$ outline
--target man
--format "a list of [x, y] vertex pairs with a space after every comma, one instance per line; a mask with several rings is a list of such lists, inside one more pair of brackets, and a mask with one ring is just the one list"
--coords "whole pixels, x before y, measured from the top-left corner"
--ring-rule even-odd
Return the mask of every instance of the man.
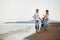
[[36, 32], [39, 32], [39, 20], [40, 18], [38, 13], [39, 9], [36, 9], [36, 12], [33, 17], [35, 20], [35, 26]]

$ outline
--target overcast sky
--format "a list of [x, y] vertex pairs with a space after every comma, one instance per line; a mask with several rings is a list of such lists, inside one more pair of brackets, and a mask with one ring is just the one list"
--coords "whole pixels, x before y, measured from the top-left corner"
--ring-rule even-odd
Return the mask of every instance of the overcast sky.
[[42, 16], [45, 12], [46, 9], [50, 10], [49, 11], [49, 15], [50, 13], [49, 18], [51, 19], [60, 21], [60, 10], [59, 12], [60, 8], [60, 0], [0, 0], [0, 22], [11, 21], [21, 21], [34, 19], [32, 17], [35, 12], [35, 9], [38, 8], [39, 10], [39, 16], [42, 17]]

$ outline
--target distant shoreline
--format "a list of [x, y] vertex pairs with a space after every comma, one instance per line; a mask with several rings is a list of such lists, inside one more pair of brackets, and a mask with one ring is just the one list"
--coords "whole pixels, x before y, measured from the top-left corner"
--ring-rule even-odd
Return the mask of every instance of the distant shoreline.
[[[3, 23], [8, 23], [6, 24], [11, 23], [35, 23], [35, 20], [31, 19], [33, 20], [25, 21], [18, 21], [13, 22], [11, 21], [5, 22]], [[60, 23], [60, 21], [52, 20], [48, 19], [50, 20], [47, 22], [52, 23]], [[42, 22], [40, 21], [39, 21], [40, 23]]]
[[[27, 23], [25, 24], [29, 23], [27, 24], [31, 23], [29, 24], [34, 23], [36, 22], [6, 22], [2, 24], [11, 24], [18, 23], [16, 24], [22, 23], [20, 24]], [[60, 22], [47, 22], [50, 23], [60, 23]], [[40, 23], [41, 23], [41, 22], [40, 21]]]

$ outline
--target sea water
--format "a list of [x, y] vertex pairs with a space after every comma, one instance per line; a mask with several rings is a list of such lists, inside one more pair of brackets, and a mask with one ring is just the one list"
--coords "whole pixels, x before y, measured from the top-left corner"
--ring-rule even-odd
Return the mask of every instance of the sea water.
[[[3, 37], [3, 40], [22, 40], [26, 37], [27, 37], [32, 34], [35, 33], [35, 26], [34, 28], [35, 24], [33, 23], [11, 23], [9, 24], [0, 24], [0, 36], [2, 33]], [[4, 36], [4, 34], [5, 34], [5, 35]], [[27, 40], [28, 40], [28, 39], [27, 38]]]

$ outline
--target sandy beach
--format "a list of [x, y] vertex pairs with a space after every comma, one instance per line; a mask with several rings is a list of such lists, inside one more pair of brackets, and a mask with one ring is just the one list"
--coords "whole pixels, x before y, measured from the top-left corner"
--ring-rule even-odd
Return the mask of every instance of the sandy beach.
[[25, 40], [60, 40], [60, 23], [49, 23], [48, 26], [48, 30], [46, 31], [41, 31], [38, 33], [33, 34], [30, 36], [25, 38]]

